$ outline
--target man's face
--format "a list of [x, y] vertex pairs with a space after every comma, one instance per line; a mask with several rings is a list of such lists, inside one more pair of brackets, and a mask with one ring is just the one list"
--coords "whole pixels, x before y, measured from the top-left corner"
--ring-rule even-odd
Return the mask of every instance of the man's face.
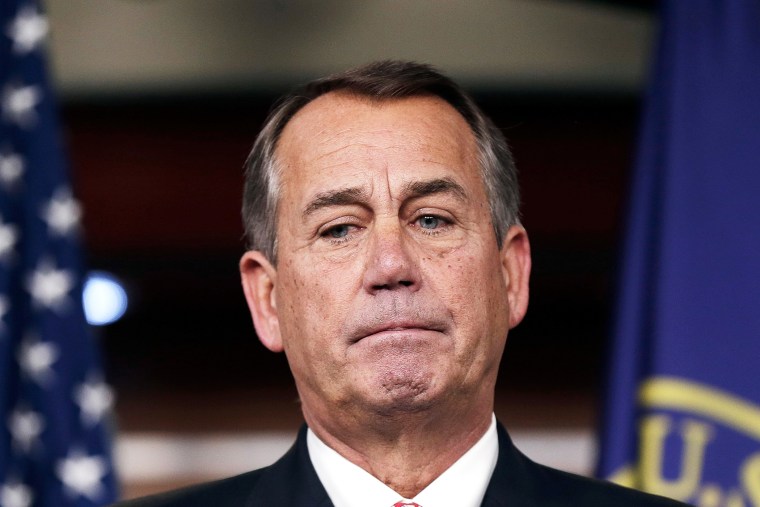
[[278, 143], [277, 156], [282, 172], [278, 217], [278, 261], [275, 269], [259, 253], [247, 253], [242, 262], [243, 281], [260, 338], [270, 349], [285, 351], [298, 388], [306, 418], [346, 417], [407, 412], [443, 406], [455, 411], [471, 410], [468, 404], [485, 404], [490, 415], [495, 378], [508, 330], [521, 319], [527, 302], [528, 242], [522, 227], [511, 228], [500, 252], [493, 229], [487, 197], [478, 166], [475, 139], [465, 120], [448, 104], [438, 98], [420, 97], [374, 102], [340, 93], [330, 93], [305, 106], [286, 126]]

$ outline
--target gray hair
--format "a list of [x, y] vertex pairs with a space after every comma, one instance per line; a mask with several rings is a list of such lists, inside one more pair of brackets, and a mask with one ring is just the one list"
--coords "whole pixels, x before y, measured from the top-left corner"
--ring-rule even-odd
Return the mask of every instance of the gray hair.
[[249, 249], [262, 251], [271, 262], [276, 263], [277, 241], [277, 212], [280, 189], [280, 171], [276, 155], [277, 144], [284, 127], [299, 110], [318, 97], [333, 91], [343, 91], [376, 100], [421, 96], [436, 96], [446, 101], [457, 110], [468, 123], [476, 139], [481, 174], [488, 198], [493, 225], [499, 248], [509, 227], [519, 223], [519, 192], [516, 170], [510, 150], [502, 133], [484, 114], [465, 91], [452, 80], [428, 65], [401, 61], [379, 61], [313, 81], [284, 97], [271, 112], [256, 140], [246, 162], [242, 215]]

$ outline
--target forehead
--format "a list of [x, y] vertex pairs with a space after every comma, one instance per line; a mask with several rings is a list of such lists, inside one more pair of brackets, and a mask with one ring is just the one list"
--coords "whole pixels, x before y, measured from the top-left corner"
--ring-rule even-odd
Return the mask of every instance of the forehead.
[[471, 165], [477, 154], [475, 137], [465, 119], [449, 104], [436, 96], [419, 96], [389, 99], [374, 99], [341, 92], [332, 92], [319, 97], [299, 110], [283, 129], [277, 145], [276, 156], [289, 172], [313, 165], [334, 164], [364, 155], [373, 150], [392, 157], [394, 152], [426, 158], [430, 161], [445, 160], [458, 165]]

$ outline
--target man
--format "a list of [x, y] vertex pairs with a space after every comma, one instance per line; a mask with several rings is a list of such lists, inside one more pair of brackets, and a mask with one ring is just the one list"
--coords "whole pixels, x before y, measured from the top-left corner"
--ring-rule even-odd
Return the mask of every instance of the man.
[[664, 506], [678, 503], [536, 465], [517, 451], [493, 415], [494, 391], [498, 367], [509, 329], [519, 324], [527, 309], [530, 262], [529, 240], [518, 219], [518, 193], [514, 166], [504, 138], [457, 85], [428, 66], [402, 62], [380, 62], [313, 82], [290, 96], [275, 109], [258, 138], [247, 163], [243, 214], [250, 247], [240, 262], [242, 284], [258, 336], [266, 347], [287, 356], [299, 393], [306, 425], [293, 448], [275, 465], [237, 477], [126, 504], [132, 506], [334, 506], [390, 507], [395, 505], [446, 506]]

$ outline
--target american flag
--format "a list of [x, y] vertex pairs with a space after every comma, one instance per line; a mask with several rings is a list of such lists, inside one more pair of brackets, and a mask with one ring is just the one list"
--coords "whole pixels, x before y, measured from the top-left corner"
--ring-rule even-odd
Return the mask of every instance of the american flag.
[[86, 507], [109, 504], [116, 499], [115, 473], [112, 467], [108, 439], [108, 416], [113, 399], [112, 391], [104, 382], [96, 346], [86, 324], [81, 301], [82, 267], [78, 245], [81, 210], [67, 182], [67, 170], [59, 137], [55, 102], [45, 71], [44, 45], [49, 25], [36, 0], [3, 0], [0, 4], [0, 507]]

